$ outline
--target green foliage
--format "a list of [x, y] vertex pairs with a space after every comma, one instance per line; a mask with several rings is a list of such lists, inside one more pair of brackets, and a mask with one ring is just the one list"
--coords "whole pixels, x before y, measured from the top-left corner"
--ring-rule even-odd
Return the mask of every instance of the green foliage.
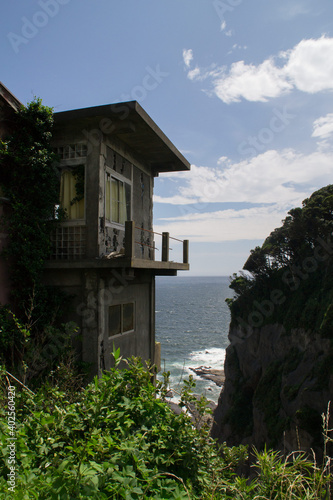
[[[255, 452], [255, 473], [251, 481], [236, 474], [236, 470], [248, 461], [248, 452], [245, 446], [229, 448], [224, 445], [220, 454], [205, 428], [196, 429], [187, 413], [174, 414], [163, 398], [165, 388], [163, 383], [151, 384], [151, 374], [136, 357], [126, 361], [127, 369], [113, 368], [100, 379], [96, 379], [83, 390], [64, 392], [48, 385], [41, 388], [36, 395], [16, 389], [16, 462], [17, 472], [15, 494], [10, 496], [7, 483], [9, 430], [6, 420], [6, 406], [0, 406], [0, 498], [60, 500], [93, 498], [100, 499], [208, 499], [281, 499], [327, 498], [326, 493], [330, 478], [329, 473], [297, 454], [285, 460], [273, 451]], [[193, 402], [193, 380], [188, 380], [182, 391], [181, 406], [186, 407]], [[203, 415], [206, 407], [202, 399], [196, 410]], [[0, 368], [2, 388], [5, 395], [5, 372]], [[118, 350], [114, 352], [116, 364], [120, 362], [120, 354]]]
[[72, 172], [72, 173], [76, 181], [75, 185], [76, 195], [71, 201], [71, 205], [73, 205], [77, 202], [81, 201], [84, 197], [85, 183], [85, 166], [83, 165], [78, 165], [71, 168]]
[[[0, 222], [8, 233], [9, 242], [3, 253], [9, 264], [12, 289], [11, 299], [12, 311], [5, 307], [0, 306], [0, 361], [19, 377], [25, 380], [33, 377], [35, 381], [45, 379], [45, 372], [53, 370], [62, 362], [63, 349], [58, 341], [64, 334], [64, 328], [59, 323], [65, 304], [65, 295], [60, 291], [42, 284], [44, 264], [50, 253], [50, 236], [60, 218], [55, 219], [55, 207], [59, 201], [59, 174], [54, 165], [55, 156], [50, 144], [53, 124], [53, 114], [52, 109], [42, 105], [41, 99], [36, 99], [15, 114], [12, 135], [4, 141], [0, 141], [0, 185], [4, 194], [10, 201], [10, 207]], [[82, 173], [78, 166], [76, 173], [80, 191], [82, 183]], [[44, 356], [46, 348], [58, 354]], [[68, 349], [68, 342], [64, 342], [64, 347]]]
[[84, 367], [81, 367], [81, 375], [79, 375], [78, 366], [76, 362], [76, 356], [73, 346], [73, 341], [78, 333], [78, 328], [74, 322], [63, 324], [58, 327], [48, 325], [34, 335], [23, 325], [9, 308], [0, 306], [0, 365], [6, 366], [7, 370], [35, 389], [47, 379], [53, 384], [59, 383], [65, 388], [69, 385], [75, 385], [76, 379], [80, 385], [84, 377]]
[[[239, 317], [247, 323], [254, 310], [258, 316], [259, 309], [255, 305], [267, 300], [271, 301], [272, 311], [268, 314], [261, 314], [262, 320], [261, 325], [277, 322], [284, 325], [287, 331], [296, 327], [319, 332], [326, 337], [333, 338], [333, 316], [332, 311], [333, 289], [333, 250], [331, 246], [331, 235], [333, 231], [333, 185], [329, 185], [312, 194], [310, 198], [303, 201], [302, 207], [290, 210], [281, 227], [274, 230], [266, 239], [261, 247], [257, 247], [252, 251], [243, 268], [248, 274], [233, 275], [230, 286], [235, 293], [235, 297], [227, 301], [231, 311], [231, 320], [233, 324], [239, 322]], [[274, 291], [278, 291], [283, 299], [276, 304], [271, 298]]]
[[9, 244], [6, 252], [11, 268], [11, 275], [16, 301], [16, 306], [22, 319], [28, 316], [31, 325], [35, 318], [34, 312], [34, 304], [39, 303], [41, 276], [45, 259], [50, 253], [50, 233], [54, 225], [54, 208], [59, 198], [59, 181], [57, 172], [53, 164], [54, 158], [50, 143], [53, 120], [52, 109], [42, 105], [40, 98], [35, 100], [15, 114], [15, 130], [12, 136], [5, 141], [0, 143], [0, 184], [4, 193], [10, 200], [11, 205], [9, 213], [3, 222], [9, 234]]
[[[167, 403], [159, 398], [162, 384], [155, 387], [151, 382], [152, 373], [144, 369], [139, 359], [127, 360], [128, 369], [113, 369], [94, 381], [72, 399], [56, 388], [44, 387], [34, 396], [21, 394], [17, 404], [17, 439], [16, 443], [18, 467], [17, 498], [34, 498], [36, 492], [41, 499], [100, 498], [190, 498], [199, 497], [210, 482], [214, 471], [222, 467], [223, 461], [209, 438], [206, 430], [195, 430], [187, 414], [174, 415]], [[2, 417], [1, 432], [2, 448], [0, 490], [5, 491], [7, 443], [8, 431]], [[187, 386], [182, 395], [183, 405], [188, 403], [186, 395], [191, 392]], [[119, 353], [115, 352], [116, 362], [120, 361]]]

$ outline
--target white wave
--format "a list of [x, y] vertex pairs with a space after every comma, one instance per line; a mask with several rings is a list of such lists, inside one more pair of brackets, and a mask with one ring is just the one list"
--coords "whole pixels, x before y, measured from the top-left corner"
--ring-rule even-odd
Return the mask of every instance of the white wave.
[[[223, 369], [225, 357], [226, 350], [221, 348], [210, 348], [205, 350], [193, 351], [190, 353], [190, 357], [192, 365], [191, 366], [195, 368], [195, 367], [200, 366], [204, 366], [216, 369]], [[193, 362], [196, 366], [193, 366]]]

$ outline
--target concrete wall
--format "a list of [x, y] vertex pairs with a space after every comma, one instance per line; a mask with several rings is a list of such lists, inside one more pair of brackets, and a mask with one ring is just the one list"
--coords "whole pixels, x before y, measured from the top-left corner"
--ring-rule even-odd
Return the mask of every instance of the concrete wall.
[[[119, 141], [113, 142], [109, 139], [104, 138], [101, 155], [104, 160], [104, 169], [101, 164], [100, 173], [100, 189], [99, 212], [100, 225], [99, 240], [99, 255], [104, 255], [114, 251], [120, 252], [124, 247], [124, 240], [125, 234], [123, 225], [105, 222], [105, 183], [104, 181], [106, 169], [121, 180], [129, 180], [132, 186], [131, 201], [131, 220], [134, 220], [136, 227], [152, 231], [153, 227], [153, 213], [152, 209], [153, 201], [153, 177], [147, 168], [125, 148], [121, 146]], [[154, 239], [153, 234], [146, 231], [141, 231], [137, 229], [135, 235], [135, 239], [138, 243], [135, 244], [135, 257], [146, 259], [154, 259], [154, 253], [152, 248]]]
[[[91, 364], [91, 373], [100, 375], [103, 369], [111, 368], [113, 344], [121, 349], [122, 357], [139, 356], [154, 363], [155, 349], [155, 280], [153, 272], [147, 270], [111, 269], [98, 269], [98, 258], [115, 250], [120, 251], [124, 246], [124, 226], [113, 223], [107, 223], [105, 219], [105, 176], [107, 171], [120, 179], [129, 180], [132, 186], [131, 199], [131, 218], [140, 229], [136, 231], [135, 238], [140, 244], [135, 244], [135, 257], [149, 259], [154, 257], [153, 250], [146, 245], [153, 245], [153, 234], [139, 230], [142, 228], [152, 230], [152, 214], [153, 178], [150, 171], [135, 154], [131, 151], [117, 138], [97, 133], [93, 120], [86, 123], [76, 123], [62, 126], [58, 124], [53, 136], [53, 146], [62, 146], [85, 142], [89, 148], [86, 158], [61, 161], [61, 166], [68, 166], [85, 163], [85, 220], [77, 221], [69, 221], [65, 224], [86, 224], [86, 258], [93, 259], [96, 264], [93, 268], [68, 269], [62, 268], [45, 270], [45, 282], [61, 288], [72, 297], [67, 319], [77, 322], [81, 330], [82, 340], [79, 349], [81, 359]], [[134, 330], [110, 336], [109, 313], [110, 306], [126, 304], [133, 303], [135, 312]]]
[[[110, 223], [105, 219], [105, 175], [106, 171], [124, 181], [128, 180], [132, 186], [131, 201], [131, 218], [139, 229], [135, 231], [135, 240], [140, 243], [135, 245], [135, 257], [154, 260], [153, 242], [155, 237], [150, 233], [141, 229], [153, 230], [153, 185], [154, 179], [151, 172], [134, 153], [127, 148], [120, 140], [116, 138], [94, 133], [93, 123], [88, 127], [80, 122], [60, 127], [60, 123], [56, 128], [53, 135], [53, 143], [54, 147], [65, 146], [69, 144], [86, 143], [88, 147], [88, 153], [85, 158], [61, 160], [60, 167], [68, 167], [80, 164], [85, 164], [85, 220], [69, 221], [67, 225], [86, 224], [86, 257], [91, 258], [100, 257], [114, 251], [120, 252], [124, 247], [124, 226], [120, 224]], [[93, 141], [87, 141], [86, 137], [90, 138], [94, 137]]]
[[[50, 285], [60, 287], [70, 298], [67, 314], [63, 321], [75, 321], [80, 328], [82, 340], [77, 347], [81, 359], [91, 365], [91, 375], [101, 374], [103, 369], [109, 369], [112, 365], [112, 356], [113, 344], [121, 349], [121, 355], [126, 358], [139, 355], [142, 359], [154, 362], [155, 350], [155, 280], [153, 275], [146, 271], [118, 269], [94, 269], [52, 270], [45, 270], [44, 280]], [[109, 306], [134, 303], [134, 330], [113, 336], [109, 335], [110, 328], [109, 321]]]

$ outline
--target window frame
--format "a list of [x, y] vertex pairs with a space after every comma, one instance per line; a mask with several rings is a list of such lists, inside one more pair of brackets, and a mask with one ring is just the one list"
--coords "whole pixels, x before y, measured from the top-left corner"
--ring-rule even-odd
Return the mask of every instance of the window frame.
[[[108, 328], [107, 328], [109, 340], [114, 338], [120, 336], [130, 333], [134, 333], [135, 332], [136, 324], [136, 305], [135, 301], [125, 301], [127, 302], [123, 302], [109, 305], [107, 310], [108, 312]], [[110, 334], [110, 312], [111, 308], [116, 308], [120, 307], [120, 329], [121, 330], [116, 333]], [[132, 328], [128, 330], [124, 330], [124, 307], [128, 305], [132, 305], [133, 309], [132, 320]]]
[[[132, 199], [133, 193], [132, 184], [132, 180], [125, 177], [120, 174], [109, 168], [105, 168], [105, 173], [104, 180], [105, 178], [104, 204], [105, 224], [110, 227], [117, 227], [123, 229], [125, 225], [125, 221], [132, 219]], [[112, 220], [112, 194], [111, 189], [112, 183], [112, 179], [124, 185], [125, 207], [125, 218], [124, 223], [114, 220]], [[110, 178], [110, 194], [109, 192], [110, 206], [107, 210], [107, 182], [108, 175]], [[126, 184], [129, 189], [129, 215], [127, 218], [127, 209]], [[119, 206], [119, 190], [118, 192], [118, 208]], [[107, 216], [108, 211], [110, 215], [110, 220]], [[119, 213], [119, 207], [118, 209], [118, 215]], [[119, 214], [118, 217], [119, 220]]]
[[55, 153], [60, 157], [60, 161], [65, 161], [74, 160], [86, 158], [88, 154], [88, 146], [86, 142], [77, 142], [79, 143], [74, 143], [56, 146], [54, 149]]

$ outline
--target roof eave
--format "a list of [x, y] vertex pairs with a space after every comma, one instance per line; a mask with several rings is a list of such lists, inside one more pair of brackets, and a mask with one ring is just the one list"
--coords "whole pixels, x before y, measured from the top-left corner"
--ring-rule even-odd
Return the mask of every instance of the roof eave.
[[[129, 101], [112, 104], [71, 110], [67, 111], [54, 113], [55, 124], [60, 124], [66, 122], [75, 121], [92, 118], [101, 117], [110, 119], [114, 125], [113, 134], [120, 137], [124, 142], [131, 144], [131, 134], [135, 134], [135, 125], [136, 123], [143, 129], [148, 139], [161, 149], [167, 149], [172, 158], [165, 162], [154, 161], [154, 168], [155, 172], [185, 171], [190, 170], [190, 164], [140, 105], [137, 101]], [[149, 163], [151, 159], [146, 153], [146, 159]], [[125, 123], [129, 124], [128, 131], [126, 129]], [[132, 125], [133, 130], [130, 129]]]

